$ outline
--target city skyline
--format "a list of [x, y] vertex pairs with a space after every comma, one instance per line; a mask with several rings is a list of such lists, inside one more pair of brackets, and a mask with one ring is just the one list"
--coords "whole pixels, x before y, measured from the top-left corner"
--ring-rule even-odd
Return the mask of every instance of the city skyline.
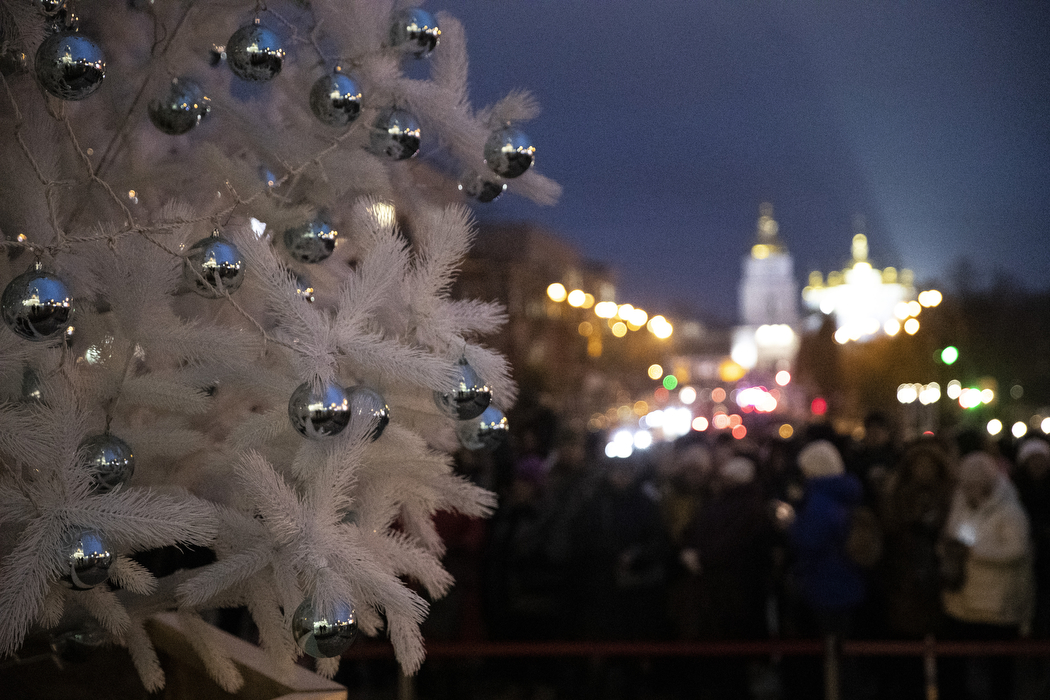
[[566, 187], [560, 204], [546, 209], [512, 196], [476, 208], [480, 219], [530, 220], [554, 230], [579, 247], [585, 256], [618, 268], [623, 299], [656, 306], [685, 305], [726, 320], [734, 320], [741, 262], [753, 241], [759, 203], [769, 200], [802, 284], [811, 270], [838, 270], [849, 258], [854, 216], [864, 215], [874, 263], [914, 269], [918, 283], [946, 285], [957, 261], [968, 258], [988, 280], [995, 270], [1006, 270], [1035, 288], [1047, 285], [1044, 257], [1038, 253], [1050, 197], [1050, 7], [1030, 2], [1004, 9], [934, 0], [889, 6], [853, 1], [831, 5], [814, 0], [745, 3], [609, 2], [598, 8], [549, 0], [495, 2], [453, 0], [427, 5], [433, 12], [446, 9], [465, 24], [474, 78], [472, 100], [481, 107], [509, 88], [530, 88], [545, 109], [537, 120], [521, 125], [537, 144], [537, 168]]

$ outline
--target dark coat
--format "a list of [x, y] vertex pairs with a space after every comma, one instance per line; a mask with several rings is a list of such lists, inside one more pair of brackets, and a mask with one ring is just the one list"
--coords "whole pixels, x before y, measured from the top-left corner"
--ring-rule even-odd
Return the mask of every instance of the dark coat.
[[790, 531], [790, 538], [796, 559], [794, 571], [802, 599], [815, 610], [836, 611], [851, 609], [863, 601], [865, 596], [865, 587], [861, 569], [846, 555], [845, 546], [849, 531], [851, 510], [862, 501], [862, 488], [858, 479], [849, 473], [844, 475], [815, 478], [808, 481], [802, 507]]

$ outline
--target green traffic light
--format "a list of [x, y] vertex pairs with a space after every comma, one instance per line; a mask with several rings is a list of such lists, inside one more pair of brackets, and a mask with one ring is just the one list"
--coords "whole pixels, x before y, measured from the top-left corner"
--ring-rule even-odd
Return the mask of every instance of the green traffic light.
[[948, 346], [942, 350], [940, 357], [942, 362], [947, 365], [951, 365], [955, 363], [959, 356], [959, 350], [954, 346]]
[[678, 384], [677, 378], [672, 374], [667, 374], [664, 378], [662, 383], [665, 389], [669, 391], [674, 390]]

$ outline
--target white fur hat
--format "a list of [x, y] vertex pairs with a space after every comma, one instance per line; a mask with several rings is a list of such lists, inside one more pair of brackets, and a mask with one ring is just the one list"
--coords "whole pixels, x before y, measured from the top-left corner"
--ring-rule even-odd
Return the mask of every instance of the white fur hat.
[[1022, 443], [1018, 449], [1016, 461], [1018, 465], [1023, 465], [1031, 456], [1040, 455], [1050, 459], [1050, 444], [1044, 440], [1039, 438], [1029, 438]]
[[831, 442], [824, 440], [817, 440], [806, 446], [800, 453], [798, 457], [798, 465], [806, 478], [815, 478], [840, 475], [844, 473], [844, 463], [838, 450]]
[[755, 477], [756, 470], [753, 461], [745, 457], [738, 456], [731, 459], [722, 465], [720, 472], [721, 476], [728, 481], [737, 484], [746, 484], [751, 482]]

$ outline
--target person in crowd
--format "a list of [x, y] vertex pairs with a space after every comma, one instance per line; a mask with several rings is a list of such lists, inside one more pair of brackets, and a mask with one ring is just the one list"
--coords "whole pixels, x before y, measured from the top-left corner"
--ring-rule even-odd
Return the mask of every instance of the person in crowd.
[[853, 452], [847, 464], [847, 470], [859, 478], [864, 489], [865, 502], [870, 506], [876, 507], [886, 488], [886, 481], [897, 462], [899, 456], [890, 419], [886, 414], [876, 411], [868, 414], [864, 420], [864, 436]]
[[1017, 453], [1017, 468], [1014, 474], [1014, 481], [1022, 504], [1029, 519], [1033, 548], [1036, 597], [1032, 631], [1033, 636], [1043, 639], [1050, 638], [1050, 443], [1041, 438], [1033, 437], [1022, 442]]
[[954, 487], [949, 457], [943, 446], [932, 440], [922, 440], [910, 446], [887, 482], [887, 491], [881, 512], [885, 535], [884, 583], [887, 605], [886, 615], [889, 631], [896, 636], [920, 639], [937, 632], [942, 616], [937, 545], [949, 513]]
[[846, 555], [845, 544], [848, 536], [852, 509], [861, 503], [862, 493], [861, 484], [855, 476], [845, 473], [844, 463], [838, 450], [829, 441], [819, 440], [806, 446], [799, 454], [798, 463], [807, 480], [803, 502], [789, 533], [795, 557], [794, 573], [802, 600], [812, 610], [821, 633], [843, 636], [850, 630], [852, 610], [865, 599], [864, 581], [858, 566]]
[[[949, 639], [986, 641], [1015, 639], [1030, 623], [1033, 591], [1028, 519], [1009, 480], [1003, 474], [992, 456], [984, 452], [973, 452], [963, 458], [958, 471], [958, 484], [954, 493], [941, 544], [944, 609], [946, 613], [945, 637]], [[968, 698], [968, 658], [945, 656], [941, 657], [938, 675], [942, 700], [960, 700]], [[982, 660], [997, 697], [1013, 698], [1013, 658], [999, 656]]]
[[[846, 546], [850, 531], [851, 513], [862, 501], [862, 486], [856, 476], [847, 473], [839, 450], [828, 440], [815, 440], [802, 449], [798, 457], [799, 467], [807, 479], [802, 504], [788, 532], [794, 559], [791, 575], [801, 603], [799, 628], [803, 633], [815, 631], [825, 639], [828, 654], [837, 654], [839, 640], [851, 633], [855, 611], [865, 598], [865, 583], [860, 567], [847, 555]], [[785, 682], [791, 697], [820, 697], [822, 684], [820, 673], [813, 664], [800, 662], [785, 667]], [[855, 697], [859, 678], [856, 664], [847, 659], [840, 668], [844, 697]]]

